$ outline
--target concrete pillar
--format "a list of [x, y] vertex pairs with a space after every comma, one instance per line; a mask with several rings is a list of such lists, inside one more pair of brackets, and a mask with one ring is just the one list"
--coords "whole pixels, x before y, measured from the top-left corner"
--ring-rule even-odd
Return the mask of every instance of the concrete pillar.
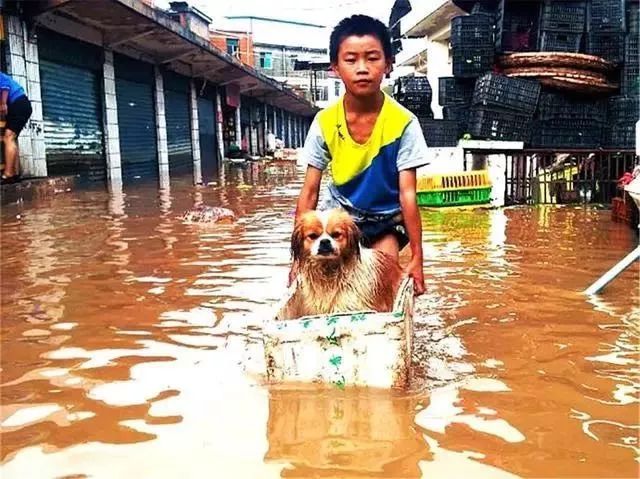
[[218, 171], [222, 174], [222, 163], [225, 156], [224, 146], [223, 129], [223, 123], [222, 98], [219, 89], [216, 94], [216, 133], [217, 137], [218, 157]]
[[295, 134], [296, 148], [299, 148], [301, 145], [300, 135], [301, 136], [300, 130], [301, 132], [300, 123], [300, 118], [297, 116], [294, 117], [295, 127]]
[[288, 147], [291, 148], [293, 147], [292, 137], [293, 139], [292, 130], [291, 113], [287, 112], [286, 119], [288, 127], [287, 130]]
[[242, 139], [241, 116], [241, 98], [239, 94], [238, 101], [238, 105], [235, 111], [235, 115], [236, 121], [235, 120], [236, 138], [236, 143], [239, 149], [242, 147]]
[[257, 110], [258, 106], [255, 102], [250, 105], [250, 129], [251, 133], [250, 142], [250, 155], [258, 155], [258, 132], [257, 123], [253, 121], [257, 116]]
[[201, 184], [202, 182], [201, 153], [199, 139], [199, 121], [198, 110], [197, 93], [193, 78], [190, 81], [190, 103], [191, 113], [190, 117], [191, 125], [191, 140], [192, 148], [193, 170], [194, 184]]
[[272, 110], [273, 110], [273, 132], [277, 139], [278, 136], [277, 123], [277, 108], [274, 106]]
[[40, 82], [37, 38], [29, 32], [25, 23], [17, 16], [6, 16], [8, 50], [7, 54], [8, 72], [24, 89], [31, 102], [33, 111], [29, 121], [21, 133], [19, 139], [19, 166], [21, 175], [25, 177], [47, 177], [47, 171], [46, 154], [44, 136], [43, 113]]
[[107, 180], [110, 185], [117, 185], [122, 183], [121, 156], [120, 151], [118, 115], [113, 54], [112, 50], [106, 49], [104, 53], [103, 76], [103, 99], [104, 111], [103, 120], [105, 140], [105, 152], [107, 175]]
[[286, 148], [286, 139], [284, 123], [285, 119], [284, 110], [280, 109], [279, 108], [282, 128], [282, 132], [281, 139], [285, 145]]
[[267, 105], [265, 102], [263, 105], [262, 103], [263, 111], [263, 150], [265, 150], [261, 153], [264, 157], [267, 153], [267, 135], [269, 130], [268, 127], [268, 110]]
[[506, 184], [505, 173], [507, 166], [507, 159], [505, 154], [489, 154], [486, 159], [486, 165], [492, 186], [491, 197], [491, 201], [490, 203], [492, 207], [503, 207], [505, 204], [505, 196]]
[[164, 187], [168, 186], [169, 178], [169, 168], [168, 153], [167, 134], [165, 110], [165, 103], [163, 82], [163, 78], [159, 68], [155, 65], [154, 69], [155, 79], [155, 103], [157, 138], [157, 144], [160, 186]]

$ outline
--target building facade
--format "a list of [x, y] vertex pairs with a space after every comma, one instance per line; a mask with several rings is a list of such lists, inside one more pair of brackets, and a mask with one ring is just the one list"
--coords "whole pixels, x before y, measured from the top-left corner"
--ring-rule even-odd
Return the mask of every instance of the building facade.
[[290, 88], [262, 74], [226, 52], [211, 45], [208, 35], [208, 17], [182, 2], [174, 2], [170, 11], [159, 10], [140, 0], [95, 0], [91, 2], [71, 2], [51, 0], [42, 2], [15, 1], [3, 3], [2, 20], [5, 33], [1, 46], [3, 69], [24, 87], [33, 107], [32, 117], [20, 136], [21, 167], [23, 176], [77, 175], [87, 180], [114, 183], [158, 180], [161, 184], [178, 175], [192, 175], [195, 183], [214, 181], [223, 158], [236, 146], [253, 155], [264, 154], [267, 123], [277, 118], [288, 132], [289, 146], [299, 147], [316, 108]]
[[442, 118], [442, 108], [438, 102], [439, 78], [452, 76], [452, 62], [450, 42], [451, 33], [450, 24], [452, 17], [465, 14], [450, 0], [436, 0], [417, 4], [411, 12], [401, 20], [402, 36], [408, 40], [403, 40], [404, 50], [396, 57], [396, 76], [412, 73], [427, 76], [433, 92], [432, 109], [436, 118]]
[[251, 67], [255, 67], [254, 56], [254, 49], [252, 35], [246, 32], [235, 31], [215, 30], [211, 29], [209, 33], [211, 44], [218, 49], [236, 58], [246, 65]]
[[237, 32], [245, 32], [251, 36], [253, 41], [253, 64], [258, 71], [278, 81], [286, 84], [302, 94], [321, 109], [344, 93], [344, 86], [340, 79], [329, 71], [317, 71], [313, 80], [311, 70], [296, 69], [296, 62], [328, 63], [329, 29], [324, 25], [280, 19], [251, 16], [233, 16], [224, 18], [224, 26]]

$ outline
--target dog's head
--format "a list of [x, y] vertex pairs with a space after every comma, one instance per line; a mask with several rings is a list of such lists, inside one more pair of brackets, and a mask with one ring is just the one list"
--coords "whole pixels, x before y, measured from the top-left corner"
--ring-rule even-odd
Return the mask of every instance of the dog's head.
[[295, 261], [304, 261], [310, 258], [321, 261], [342, 261], [359, 256], [360, 250], [359, 244], [361, 236], [360, 231], [348, 213], [338, 209], [324, 211], [310, 211], [303, 214], [297, 221], [292, 235], [291, 250]]

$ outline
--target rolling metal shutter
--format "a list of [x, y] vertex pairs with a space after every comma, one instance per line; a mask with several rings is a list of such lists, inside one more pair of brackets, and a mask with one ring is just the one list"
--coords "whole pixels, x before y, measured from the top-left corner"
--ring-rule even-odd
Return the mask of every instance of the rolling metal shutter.
[[165, 112], [167, 132], [167, 141], [169, 161], [169, 171], [172, 176], [189, 173], [193, 175], [193, 166], [190, 119], [189, 84], [188, 79], [172, 72], [165, 72], [163, 76], [164, 82]]
[[142, 179], [158, 179], [158, 165], [154, 100], [154, 75], [152, 66], [120, 55], [114, 55], [120, 144], [122, 171], [123, 180], [128, 181]]
[[203, 179], [205, 184], [216, 179], [218, 174], [216, 144], [215, 102], [209, 99], [200, 97], [198, 101], [199, 140], [201, 153], [201, 164]]
[[276, 113], [276, 136], [283, 141], [284, 141], [284, 132], [283, 115], [283, 111], [276, 107], [275, 109]]
[[273, 114], [273, 108], [271, 105], [267, 105], [267, 128], [270, 132], [275, 134], [275, 128]]
[[288, 113], [287, 112], [283, 112], [283, 118], [284, 130], [283, 137], [286, 149], [291, 147], [290, 131], [289, 118], [290, 118]]
[[83, 179], [103, 182], [106, 178], [106, 164], [103, 139], [101, 72], [102, 66], [102, 57], [98, 48], [46, 30], [40, 30], [38, 36], [38, 46], [40, 58], [40, 72], [44, 135], [46, 150], [47, 171], [49, 175], [80, 175]]

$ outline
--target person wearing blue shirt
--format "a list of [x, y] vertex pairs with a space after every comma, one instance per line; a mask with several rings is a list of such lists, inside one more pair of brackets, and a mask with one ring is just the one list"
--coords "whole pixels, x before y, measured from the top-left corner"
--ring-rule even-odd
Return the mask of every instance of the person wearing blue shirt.
[[1, 177], [2, 184], [16, 183], [20, 178], [18, 172], [19, 162], [17, 138], [29, 119], [32, 113], [32, 109], [31, 104], [22, 87], [10, 76], [0, 71], [0, 119], [5, 119], [6, 121], [3, 138], [5, 158], [5, 167]]

